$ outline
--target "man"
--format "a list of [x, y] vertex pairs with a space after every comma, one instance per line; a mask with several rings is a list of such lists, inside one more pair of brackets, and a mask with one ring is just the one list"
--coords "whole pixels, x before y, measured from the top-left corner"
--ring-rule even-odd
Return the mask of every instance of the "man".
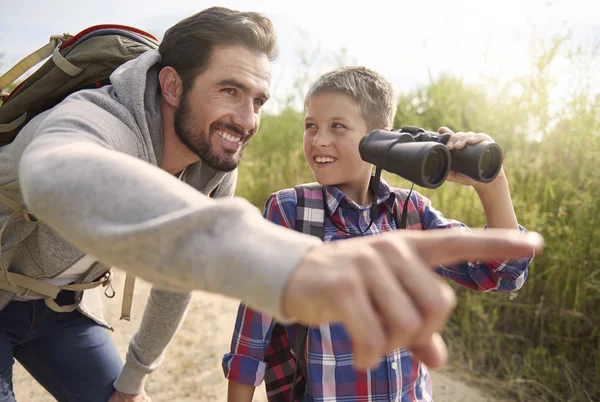
[[[111, 401], [144, 400], [143, 385], [146, 375], [160, 363], [162, 354], [181, 321], [192, 290], [201, 289], [234, 297], [285, 322], [297, 321], [312, 325], [328, 321], [342, 321], [353, 339], [357, 368], [371, 367], [384, 351], [407, 346], [432, 368], [445, 362], [445, 349], [437, 332], [444, 324], [455, 303], [453, 292], [428, 267], [465, 259], [519, 257], [541, 247], [539, 237], [507, 232], [472, 235], [454, 232], [429, 234], [398, 233], [325, 245], [314, 238], [283, 229], [264, 220], [259, 211], [244, 200], [232, 197], [243, 149], [258, 130], [261, 106], [269, 99], [270, 63], [276, 56], [275, 35], [270, 21], [262, 15], [213, 7], [184, 20], [167, 31], [158, 51], [150, 51], [118, 69], [111, 77], [111, 86], [75, 93], [53, 109], [38, 116], [23, 128], [14, 142], [0, 149], [1, 191], [18, 202], [23, 201], [41, 223], [18, 219], [6, 226], [2, 239], [3, 275], [8, 271], [49, 281], [88, 283], [103, 275], [109, 265], [116, 266], [156, 284], [152, 291], [140, 330], [132, 340], [123, 372], [118, 356], [104, 329], [98, 290], [82, 292], [62, 291], [54, 304], [78, 306], [73, 312], [56, 312], [42, 302], [1, 290], [0, 296], [0, 401], [14, 401], [11, 366], [14, 355], [58, 400], [104, 401], [117, 389]], [[409, 321], [392, 306], [402, 303], [419, 319]], [[418, 290], [412, 286], [414, 275], [432, 285]], [[1, 212], [5, 223], [12, 211], [4, 207]]]

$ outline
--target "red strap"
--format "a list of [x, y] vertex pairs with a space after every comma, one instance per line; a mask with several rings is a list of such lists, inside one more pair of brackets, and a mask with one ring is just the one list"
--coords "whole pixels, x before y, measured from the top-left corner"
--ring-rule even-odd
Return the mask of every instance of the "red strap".
[[158, 39], [151, 34], [139, 29], [130, 26], [114, 24], [105, 24], [101, 25], [96, 25], [88, 28], [80, 32], [65, 43], [60, 47], [63, 49], [71, 45], [76, 42], [79, 38], [97, 30], [106, 29], [119, 29], [133, 32], [141, 35], [151, 39], [158, 42]]

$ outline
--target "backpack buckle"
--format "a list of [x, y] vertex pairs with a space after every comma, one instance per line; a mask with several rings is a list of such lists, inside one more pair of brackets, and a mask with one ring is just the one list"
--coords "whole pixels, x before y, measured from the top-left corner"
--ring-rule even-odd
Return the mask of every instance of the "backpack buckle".
[[35, 224], [39, 223], [39, 222], [38, 218], [34, 216], [35, 215], [25, 212], [24, 211], [23, 216], [24, 220], [30, 223], [34, 223]]

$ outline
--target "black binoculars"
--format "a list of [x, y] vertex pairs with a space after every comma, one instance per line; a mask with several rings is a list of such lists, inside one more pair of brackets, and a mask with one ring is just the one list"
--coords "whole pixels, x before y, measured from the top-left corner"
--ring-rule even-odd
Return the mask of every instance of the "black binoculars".
[[496, 142], [484, 141], [474, 144], [467, 144], [461, 149], [448, 150], [446, 144], [451, 135], [426, 131], [420, 127], [406, 126], [399, 130], [374, 130], [360, 141], [359, 150], [362, 159], [382, 169], [398, 175], [420, 186], [433, 189], [439, 187], [445, 180], [450, 170], [462, 174], [480, 182], [487, 183], [492, 181], [498, 174], [501, 168], [503, 160], [502, 148]]

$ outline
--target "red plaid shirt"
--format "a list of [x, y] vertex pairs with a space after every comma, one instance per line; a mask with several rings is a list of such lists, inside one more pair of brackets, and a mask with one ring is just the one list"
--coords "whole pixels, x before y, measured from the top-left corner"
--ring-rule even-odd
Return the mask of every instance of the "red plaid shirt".
[[[300, 377], [295, 389], [303, 392], [306, 384], [307, 394], [294, 397], [295, 401], [378, 401], [425, 402], [432, 401], [432, 390], [427, 368], [407, 350], [397, 350], [383, 357], [379, 366], [375, 369], [364, 372], [355, 371], [352, 365], [351, 342], [343, 326], [331, 322], [309, 330], [305, 355], [308, 366], [308, 380]], [[295, 344], [296, 325], [283, 326], [273, 321], [270, 317], [241, 304], [239, 310], [230, 353], [224, 356], [223, 367], [225, 375], [228, 379], [257, 386], [265, 380], [269, 402], [288, 401], [297, 363], [290, 346]], [[451, 266], [440, 267], [437, 272], [441, 275], [469, 288], [480, 291], [509, 291], [521, 288], [526, 278], [532, 257], [519, 260], [477, 262], [466, 262]], [[361, 207], [348, 198], [335, 187], [327, 186], [327, 204], [332, 217], [338, 225], [354, 233], [367, 227], [370, 221], [369, 207]], [[462, 223], [446, 218], [431, 206], [431, 201], [416, 192], [412, 192], [407, 214], [418, 214], [420, 223], [406, 226], [408, 230], [428, 230], [449, 228], [468, 230]], [[264, 217], [278, 224], [290, 228], [294, 228], [296, 217], [296, 195], [294, 190], [287, 189], [272, 195], [267, 202]], [[393, 217], [395, 197], [406, 190], [392, 189], [382, 180], [378, 194], [378, 211], [376, 220], [366, 234], [373, 234], [396, 229]], [[326, 220], [324, 227], [325, 241], [333, 241], [349, 237]]]

